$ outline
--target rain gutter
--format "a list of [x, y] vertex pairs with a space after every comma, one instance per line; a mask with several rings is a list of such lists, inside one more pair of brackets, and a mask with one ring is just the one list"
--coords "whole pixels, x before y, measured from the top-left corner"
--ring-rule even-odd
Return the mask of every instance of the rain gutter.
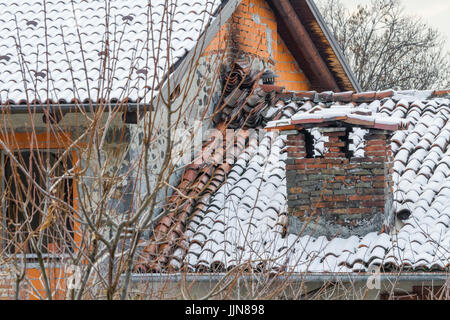
[[[238, 278], [242, 281], [260, 281], [264, 279], [271, 281], [288, 281], [292, 283], [337, 282], [349, 283], [354, 282], [366, 282], [374, 277], [372, 273], [348, 274], [326, 273], [310, 273], [308, 274], [276, 275], [270, 277], [266, 274], [256, 275], [243, 275]], [[132, 283], [141, 282], [149, 282], [153, 283], [164, 282], [169, 282], [176, 283], [181, 281], [205, 283], [218, 282], [226, 278], [233, 279], [233, 275], [223, 273], [217, 274], [210, 274], [132, 274], [131, 279]], [[423, 282], [440, 281], [445, 282], [450, 279], [450, 273], [380, 273], [378, 279], [383, 282], [395, 282], [404, 281]]]
[[148, 104], [136, 103], [124, 103], [119, 106], [115, 104], [69, 104], [58, 104], [46, 105], [42, 104], [30, 105], [24, 104], [4, 105], [0, 106], [0, 112], [6, 112], [12, 114], [19, 114], [38, 113], [53, 112], [58, 111], [64, 113], [75, 113], [80, 111], [89, 112], [94, 112], [102, 108], [106, 110], [110, 110], [114, 111], [125, 112], [150, 111], [152, 106]]

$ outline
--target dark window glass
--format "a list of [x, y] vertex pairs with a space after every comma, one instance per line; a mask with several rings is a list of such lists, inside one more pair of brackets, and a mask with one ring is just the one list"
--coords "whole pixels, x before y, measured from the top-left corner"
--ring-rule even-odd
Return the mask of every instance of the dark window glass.
[[[4, 159], [3, 190], [5, 208], [4, 212], [7, 229], [6, 242], [8, 253], [36, 253], [30, 240], [32, 239], [38, 244], [41, 253], [64, 253], [60, 250], [72, 250], [73, 228], [73, 221], [68, 207], [60, 202], [48, 199], [39, 187], [45, 190], [72, 167], [69, 159], [59, 162], [54, 173], [47, 177], [43, 169], [48, 162], [52, 168], [61, 156], [56, 152], [39, 152], [21, 151], [14, 154], [15, 158], [26, 168], [26, 173], [17, 166], [7, 155]], [[57, 198], [63, 200], [65, 204], [73, 205], [73, 193], [72, 178], [63, 178], [51, 194]]]

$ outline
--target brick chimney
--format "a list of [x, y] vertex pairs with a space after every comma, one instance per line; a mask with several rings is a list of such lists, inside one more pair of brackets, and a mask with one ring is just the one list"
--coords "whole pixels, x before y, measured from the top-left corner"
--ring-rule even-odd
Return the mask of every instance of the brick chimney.
[[[390, 139], [394, 131], [404, 128], [405, 124], [399, 119], [391, 119], [372, 114], [369, 110], [363, 111], [353, 108], [345, 108], [341, 106], [329, 109], [320, 109], [310, 113], [294, 116], [288, 123], [281, 121], [269, 123], [270, 129], [277, 129], [287, 136], [287, 181], [288, 203], [290, 215], [289, 228], [291, 233], [307, 232], [316, 236], [338, 237], [363, 236], [370, 232], [380, 232], [392, 226], [394, 211], [393, 205], [392, 152], [390, 148]], [[364, 157], [354, 157], [349, 147], [351, 142], [348, 136], [353, 128], [362, 128], [368, 131], [364, 138]], [[324, 144], [326, 150], [323, 157], [313, 157], [313, 140], [308, 129], [317, 128], [323, 136], [328, 137], [328, 142]]]

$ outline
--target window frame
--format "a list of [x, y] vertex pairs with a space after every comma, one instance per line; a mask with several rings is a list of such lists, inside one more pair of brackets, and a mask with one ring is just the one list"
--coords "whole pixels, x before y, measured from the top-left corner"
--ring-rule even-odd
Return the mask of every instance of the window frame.
[[[75, 173], [78, 171], [77, 164], [79, 158], [78, 151], [82, 146], [79, 142], [74, 145], [71, 132], [65, 132], [56, 133], [50, 132], [34, 133], [28, 132], [21, 132], [19, 133], [14, 133], [0, 134], [0, 138], [9, 148], [10, 152], [19, 152], [27, 151], [31, 152], [40, 150], [47, 152], [60, 152], [65, 150], [72, 146], [75, 148], [69, 153]], [[0, 144], [0, 176], [1, 182], [0, 187], [3, 194], [4, 188], [4, 175], [5, 157], [8, 153]], [[73, 178], [72, 185], [72, 206], [77, 213], [79, 211], [77, 181]], [[81, 244], [80, 228], [80, 224], [75, 221], [72, 231], [74, 243]], [[26, 254], [15, 254], [15, 256], [22, 258], [24, 257], [28, 260], [36, 260], [37, 253], [28, 253]], [[0, 234], [0, 244], [3, 251], [7, 240], [6, 231], [2, 230]], [[61, 255], [49, 252], [42, 255], [45, 258], [66, 258], [68, 254]], [[6, 218], [6, 207], [0, 212], [2, 221]], [[76, 244], [72, 251], [77, 252], [77, 245]], [[7, 253], [9, 256], [14, 254]], [[77, 214], [75, 214], [76, 221]]]

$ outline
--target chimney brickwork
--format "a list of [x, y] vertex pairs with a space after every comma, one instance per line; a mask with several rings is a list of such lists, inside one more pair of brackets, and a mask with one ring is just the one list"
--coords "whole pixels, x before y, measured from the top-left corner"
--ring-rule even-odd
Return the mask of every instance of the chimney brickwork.
[[329, 237], [338, 236], [364, 235], [374, 231], [380, 232], [392, 213], [393, 193], [392, 170], [392, 153], [390, 146], [391, 131], [369, 129], [369, 133], [365, 137], [365, 156], [361, 158], [352, 157], [349, 151], [348, 127], [342, 127], [330, 128], [319, 128], [323, 135], [328, 137], [330, 141], [324, 145], [328, 149], [323, 158], [307, 158], [306, 132], [298, 131], [291, 132], [287, 137], [287, 150], [288, 154], [287, 169], [288, 204], [291, 217], [295, 217], [297, 227], [294, 231], [312, 229], [316, 235], [324, 235]]

